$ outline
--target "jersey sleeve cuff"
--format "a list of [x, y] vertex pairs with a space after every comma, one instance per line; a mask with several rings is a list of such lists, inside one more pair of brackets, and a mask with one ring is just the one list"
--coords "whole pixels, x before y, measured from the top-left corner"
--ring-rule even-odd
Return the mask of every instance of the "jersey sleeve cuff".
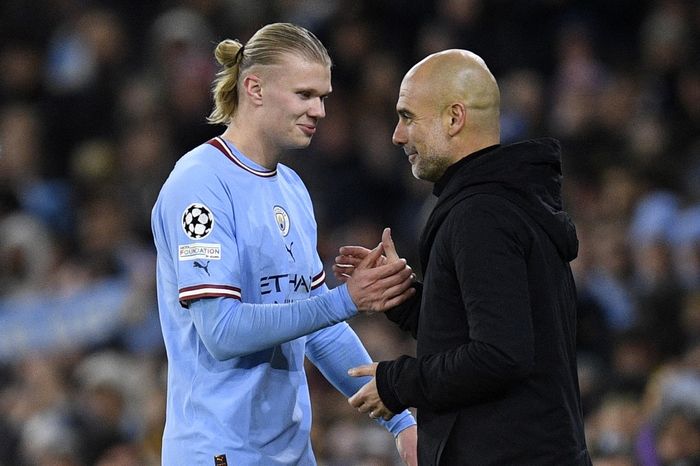
[[342, 306], [346, 309], [352, 313], [349, 316], [355, 316], [358, 312], [357, 307], [350, 297], [349, 292], [347, 288], [347, 284], [342, 284], [334, 289], [338, 291], [337, 292]]
[[398, 436], [400, 432], [411, 426], [416, 425], [416, 421], [412, 415], [408, 410], [404, 410], [403, 412], [399, 413], [393, 417], [390, 421], [382, 421], [385, 427], [394, 437]]

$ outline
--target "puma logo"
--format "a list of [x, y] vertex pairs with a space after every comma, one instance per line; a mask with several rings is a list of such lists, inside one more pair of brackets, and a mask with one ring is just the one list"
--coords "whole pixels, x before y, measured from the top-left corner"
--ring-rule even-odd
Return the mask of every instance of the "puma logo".
[[206, 261], [206, 264], [203, 264], [198, 261], [194, 261], [193, 266], [195, 268], [200, 268], [204, 270], [209, 277], [210, 274], [208, 268], [210, 261]]
[[295, 262], [295, 260], [293, 252], [292, 253], [293, 242], [291, 242], [288, 248], [286, 244], [285, 243], [285, 247], [287, 251], [290, 255], [293, 261]]

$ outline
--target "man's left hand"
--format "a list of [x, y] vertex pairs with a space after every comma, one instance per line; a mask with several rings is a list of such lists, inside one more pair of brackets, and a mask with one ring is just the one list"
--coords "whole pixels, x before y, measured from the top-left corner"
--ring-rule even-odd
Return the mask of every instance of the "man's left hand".
[[354, 377], [369, 376], [373, 378], [348, 400], [350, 405], [356, 408], [362, 413], [368, 413], [370, 418], [376, 419], [380, 418], [389, 421], [395, 414], [386, 408], [379, 396], [376, 384], [376, 380], [374, 377], [376, 373], [377, 362], [349, 369], [348, 374]]

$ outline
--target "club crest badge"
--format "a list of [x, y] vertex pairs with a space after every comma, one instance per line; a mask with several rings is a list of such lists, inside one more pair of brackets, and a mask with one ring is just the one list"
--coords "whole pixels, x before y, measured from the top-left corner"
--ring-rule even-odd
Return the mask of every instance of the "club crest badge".
[[214, 217], [211, 211], [204, 204], [194, 203], [187, 207], [183, 213], [182, 220], [182, 225], [185, 232], [189, 238], [196, 240], [204, 238], [212, 231], [214, 224]]
[[277, 205], [273, 207], [273, 211], [276, 223], [282, 235], [286, 237], [289, 232], [290, 228], [290, 221], [289, 216], [285, 210], [285, 209]]

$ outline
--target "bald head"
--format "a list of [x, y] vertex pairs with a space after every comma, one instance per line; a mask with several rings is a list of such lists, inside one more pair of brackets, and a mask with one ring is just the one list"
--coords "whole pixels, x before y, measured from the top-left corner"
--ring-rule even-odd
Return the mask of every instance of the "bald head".
[[402, 85], [409, 85], [415, 90], [419, 89], [421, 93], [429, 93], [431, 101], [441, 109], [456, 103], [461, 103], [467, 111], [467, 120], [464, 127], [470, 132], [470, 138], [482, 136], [491, 139], [498, 138], [499, 128], [500, 92], [496, 81], [482, 58], [470, 51], [458, 49], [450, 49], [429, 55], [411, 68], [404, 78]]
[[496, 81], [482, 58], [470, 51], [458, 49], [451, 49], [429, 55], [411, 68], [404, 79], [410, 79], [431, 82], [434, 98], [447, 101], [455, 99], [461, 100], [471, 108], [483, 109], [490, 108], [498, 108], [500, 101], [500, 95]]

